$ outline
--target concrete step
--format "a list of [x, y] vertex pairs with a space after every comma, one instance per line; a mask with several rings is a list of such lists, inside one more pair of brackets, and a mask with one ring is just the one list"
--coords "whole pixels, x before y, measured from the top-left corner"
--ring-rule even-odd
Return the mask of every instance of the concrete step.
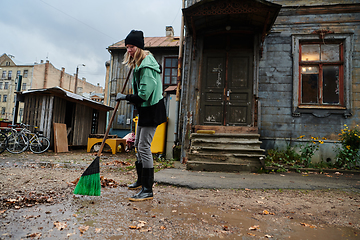
[[191, 147], [191, 153], [206, 153], [221, 154], [221, 155], [229, 153], [234, 154], [264, 154], [265, 150], [264, 150], [260, 148], [255, 148], [243, 147], [241, 146], [237, 147], [222, 145], [224, 146], [220, 146], [214, 147], [216, 146], [202, 147]]
[[261, 166], [261, 164], [244, 164], [228, 163], [208, 162], [188, 161], [187, 164], [187, 170], [200, 171], [206, 171], [227, 172], [256, 172]]
[[218, 141], [227, 141], [233, 139], [237, 141], [246, 141], [257, 140], [258, 142], [260, 135], [258, 134], [240, 134], [220, 133], [209, 134], [199, 133], [192, 133], [190, 136], [191, 139], [205, 139], [203, 140], [210, 139], [215, 139]]
[[259, 159], [264, 156], [265, 150], [260, 148], [261, 142], [259, 140], [260, 134], [245, 134], [223, 133], [205, 134], [207, 133], [193, 133], [191, 136], [191, 144], [188, 156], [187, 168], [192, 170], [221, 171], [255, 171], [261, 168], [262, 165]]
[[228, 163], [247, 164], [251, 164], [255, 162], [256, 164], [260, 161], [259, 158], [264, 156], [261, 154], [221, 154], [223, 155], [216, 154], [196, 153], [189, 153], [188, 156], [188, 160], [190, 161], [205, 162], [224, 162]]

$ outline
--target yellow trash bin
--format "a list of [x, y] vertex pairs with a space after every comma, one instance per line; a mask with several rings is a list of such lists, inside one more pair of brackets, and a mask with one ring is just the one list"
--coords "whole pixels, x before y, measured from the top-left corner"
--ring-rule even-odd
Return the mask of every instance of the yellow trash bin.
[[[167, 122], [163, 122], [165, 123], [160, 124], [157, 128], [154, 135], [153, 140], [151, 144], [151, 152], [154, 153], [164, 153], [165, 148], [166, 132]], [[137, 127], [138, 117], [136, 117], [132, 120], [135, 122], [135, 137], [136, 135]]]

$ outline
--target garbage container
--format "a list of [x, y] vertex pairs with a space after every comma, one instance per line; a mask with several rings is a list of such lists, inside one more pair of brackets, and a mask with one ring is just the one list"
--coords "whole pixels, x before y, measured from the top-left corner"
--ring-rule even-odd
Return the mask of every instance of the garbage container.
[[[165, 123], [160, 124], [157, 128], [154, 135], [153, 140], [151, 144], [151, 152], [155, 154], [164, 153], [165, 147], [166, 134], [167, 122], [163, 122]], [[138, 117], [135, 117], [133, 120], [135, 124], [135, 137], [136, 135], [137, 127]]]

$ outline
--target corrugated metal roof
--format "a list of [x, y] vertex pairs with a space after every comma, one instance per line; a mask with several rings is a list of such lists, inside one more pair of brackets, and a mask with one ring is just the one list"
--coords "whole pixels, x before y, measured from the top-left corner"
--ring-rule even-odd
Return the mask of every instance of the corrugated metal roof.
[[[144, 39], [145, 45], [145, 49], [149, 48], [162, 47], [178, 47], [180, 38], [178, 37], [145, 37]], [[108, 49], [125, 49], [125, 39], [114, 44], [109, 46]]]

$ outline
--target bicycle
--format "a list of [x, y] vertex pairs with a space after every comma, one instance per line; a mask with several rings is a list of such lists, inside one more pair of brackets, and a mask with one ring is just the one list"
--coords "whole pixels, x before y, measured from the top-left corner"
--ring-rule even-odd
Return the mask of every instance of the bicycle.
[[37, 128], [35, 125], [35, 131], [33, 132], [32, 132], [26, 128], [30, 126], [31, 125], [21, 124], [20, 125], [20, 131], [16, 130], [17, 125], [8, 125], [11, 127], [9, 137], [8, 135], [9, 141], [9, 142], [7, 150], [12, 153], [20, 153], [24, 151], [28, 148], [34, 153], [43, 153], [43, 152], [47, 151], [50, 146], [50, 140], [42, 135], [44, 133], [41, 131], [36, 131]]
[[29, 145], [29, 141], [27, 137], [27, 136], [22, 133], [22, 128], [19, 132], [17, 128], [18, 126], [16, 125], [8, 125], [10, 128], [3, 130], [7, 132], [8, 141], [8, 145], [6, 149], [11, 153], [16, 154], [21, 153], [27, 149]]
[[7, 149], [8, 145], [8, 138], [5, 133], [2, 132], [2, 129], [0, 132], [0, 153], [2, 153]]
[[37, 127], [35, 127], [35, 131], [33, 132], [32, 132], [25, 128], [25, 131], [24, 131], [27, 136], [31, 136], [30, 140], [29, 141], [29, 146], [30, 150], [34, 153], [42, 153], [46, 151], [47, 151], [50, 146], [50, 140], [44, 136], [43, 135], [43, 131], [36, 131]]

